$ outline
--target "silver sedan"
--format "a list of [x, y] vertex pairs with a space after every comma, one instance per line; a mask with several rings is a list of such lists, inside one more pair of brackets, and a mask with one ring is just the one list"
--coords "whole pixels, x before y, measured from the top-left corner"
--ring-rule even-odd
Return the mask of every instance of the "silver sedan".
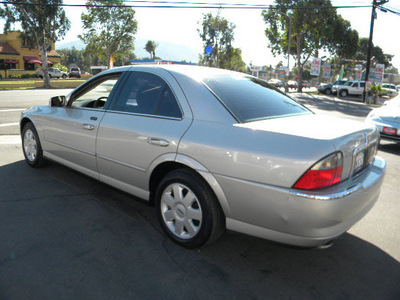
[[382, 139], [383, 139], [400, 143], [400, 95], [390, 100], [385, 102], [385, 105], [379, 108], [376, 108], [371, 111], [365, 120], [367, 124], [375, 125], [378, 130], [380, 134]]
[[380, 135], [376, 128], [362, 123], [316, 115], [266, 82], [245, 74], [216, 69], [188, 66], [128, 66], [103, 72], [81, 85], [68, 95], [51, 98], [48, 106], [34, 107], [22, 113], [20, 124], [24, 155], [28, 164], [37, 168], [48, 160], [58, 162], [150, 202], [155, 207], [161, 227], [174, 242], [189, 248], [199, 247], [217, 240], [225, 228], [287, 244], [309, 247], [327, 244], [345, 232], [371, 209], [378, 198], [386, 168], [385, 161], [376, 155]]

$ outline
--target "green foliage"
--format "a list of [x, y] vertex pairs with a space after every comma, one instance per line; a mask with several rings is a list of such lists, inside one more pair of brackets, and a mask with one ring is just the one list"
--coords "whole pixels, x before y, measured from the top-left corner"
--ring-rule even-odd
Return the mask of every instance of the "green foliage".
[[155, 48], [156, 49], [158, 45], [155, 41], [149, 40], [148, 40], [146, 44], [144, 49], [149, 53], [153, 60], [156, 56], [155, 52]]
[[383, 93], [387, 93], [388, 92], [385, 88], [384, 90], [380, 84], [378, 84], [374, 83], [370, 85], [368, 90], [369, 94], [372, 94], [373, 98], [372, 104], [377, 104], [377, 101], [378, 97], [382, 96]]
[[40, 3], [45, 5], [34, 5], [39, 2], [36, 0], [9, 0], [8, 3], [12, 5], [6, 5], [1, 15], [5, 17], [6, 21], [4, 28], [6, 32], [11, 28], [11, 24], [17, 23], [21, 26], [22, 30], [20, 37], [25, 45], [30, 48], [35, 48], [40, 50], [42, 56], [44, 73], [44, 86], [50, 86], [50, 82], [47, 71], [47, 53], [55, 42], [65, 36], [66, 33], [70, 27], [70, 23], [62, 7], [58, 5], [62, 4], [62, 0], [41, 0]]
[[101, 59], [106, 61], [109, 68], [110, 64], [110, 57], [119, 58], [134, 50], [134, 35], [137, 31], [137, 22], [134, 18], [135, 12], [132, 8], [128, 7], [118, 0], [94, 0], [87, 2], [86, 6], [88, 13], [81, 15], [83, 26], [83, 34], [78, 37], [87, 45], [86, 50], [92, 53], [92, 55], [97, 56]]
[[[274, 55], [286, 54], [295, 56], [298, 67], [298, 82], [301, 83], [302, 79], [302, 70], [305, 63], [311, 56], [318, 56], [318, 52], [322, 49], [341, 56], [352, 56], [357, 48], [358, 37], [358, 33], [350, 28], [350, 23], [342, 18], [333, 8], [330, 0], [275, 0], [274, 7], [263, 11], [262, 16], [267, 26], [265, 33], [269, 41], [269, 46]], [[291, 39], [290, 52], [288, 54], [289, 39], [289, 28], [291, 28], [290, 41]], [[308, 7], [308, 9], [296, 9], [296, 7]], [[299, 83], [299, 91], [303, 86]], [[324, 10], [319, 8], [324, 6]]]
[[[201, 26], [198, 30], [201, 40], [202, 38], [204, 49], [204, 54], [199, 56], [199, 65], [214, 66], [220, 68], [235, 70], [245, 72], [245, 64], [242, 59], [241, 54], [241, 50], [232, 46], [232, 43], [234, 39], [234, 30], [236, 26], [218, 14], [214, 16], [211, 13], [203, 14], [203, 20]], [[212, 47], [211, 53], [207, 54], [206, 51], [207, 45]]]
[[[386, 54], [383, 51], [379, 46], [373, 46], [372, 51], [372, 57], [374, 57], [374, 62], [385, 65], [385, 68], [391, 67], [391, 61], [394, 55]], [[369, 38], [361, 38], [359, 41], [359, 47], [355, 57], [358, 60], [366, 60], [368, 51]]]
[[68, 68], [65, 66], [59, 63], [56, 64], [52, 66], [55, 68], [57, 68], [61, 71], [68, 72]]
[[[77, 65], [82, 71], [86, 72], [90, 72], [90, 65], [102, 65], [107, 64], [106, 59], [102, 60], [95, 54], [89, 51], [83, 50], [79, 50], [74, 47], [70, 48], [58, 49], [57, 50], [61, 57], [61, 64], [69, 67], [72, 65]], [[115, 62], [114, 61], [114, 66], [118, 66], [129, 65], [131, 60], [136, 59], [135, 54], [131, 51], [124, 54], [114, 58]]]

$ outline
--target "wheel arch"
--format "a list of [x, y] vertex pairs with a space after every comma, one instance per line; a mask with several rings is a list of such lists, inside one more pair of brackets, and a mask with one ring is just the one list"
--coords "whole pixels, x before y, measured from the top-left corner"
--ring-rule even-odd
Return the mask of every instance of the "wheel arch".
[[150, 190], [149, 203], [154, 206], [155, 200], [155, 192], [158, 185], [164, 176], [170, 172], [179, 169], [187, 169], [197, 174], [206, 182], [217, 199], [221, 207], [225, 217], [230, 217], [231, 215], [229, 206], [224, 192], [222, 188], [212, 173], [208, 171], [205, 167], [198, 162], [191, 158], [183, 155], [177, 155], [174, 160], [164, 161], [158, 164], [153, 168], [149, 177], [148, 184], [149, 192]]
[[20, 121], [20, 134], [22, 134], [22, 131], [25, 125], [30, 122], [33, 123], [33, 122], [30, 118], [26, 117], [23, 117]]

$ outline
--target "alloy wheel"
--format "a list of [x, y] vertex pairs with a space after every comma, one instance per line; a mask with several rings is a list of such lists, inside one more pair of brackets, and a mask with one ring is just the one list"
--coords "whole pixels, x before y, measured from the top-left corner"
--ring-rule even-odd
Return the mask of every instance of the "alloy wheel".
[[36, 135], [32, 132], [33, 131], [29, 129], [25, 131], [23, 144], [24, 146], [24, 151], [28, 160], [32, 162], [36, 159], [38, 151], [37, 146], [37, 142], [35, 136]]

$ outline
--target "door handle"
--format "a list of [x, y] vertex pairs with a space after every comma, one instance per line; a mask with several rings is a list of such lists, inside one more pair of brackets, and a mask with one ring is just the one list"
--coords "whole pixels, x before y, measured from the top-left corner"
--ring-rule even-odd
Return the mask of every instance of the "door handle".
[[94, 126], [90, 124], [83, 124], [82, 128], [83, 126], [83, 129], [89, 130], [93, 130], [94, 128]]
[[149, 144], [157, 145], [163, 147], [167, 147], [169, 144], [170, 143], [166, 140], [158, 138], [149, 137], [148, 136], [147, 141]]

